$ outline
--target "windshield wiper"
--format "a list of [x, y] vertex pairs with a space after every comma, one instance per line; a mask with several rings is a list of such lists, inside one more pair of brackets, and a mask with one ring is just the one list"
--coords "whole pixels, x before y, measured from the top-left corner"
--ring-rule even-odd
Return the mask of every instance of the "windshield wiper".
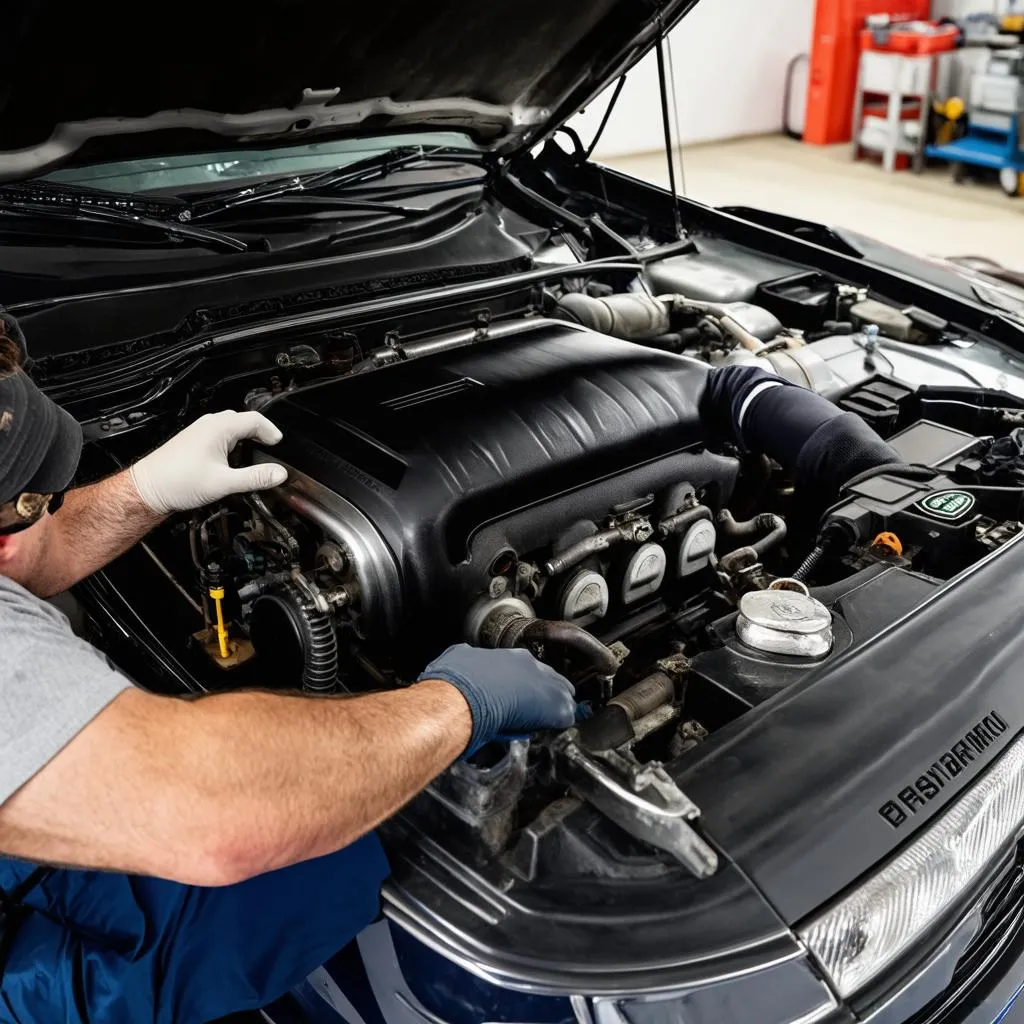
[[[365, 200], [340, 197], [307, 194], [304, 189], [300, 194], [290, 191], [273, 195], [265, 195], [258, 197], [258, 202], [269, 202], [280, 199], [282, 205], [308, 206], [313, 210], [336, 210], [372, 213], [384, 213], [404, 217], [415, 217], [427, 212], [422, 209], [389, 201]], [[239, 200], [210, 212], [200, 214], [200, 217], [208, 217], [225, 210], [249, 204], [247, 200]], [[196, 218], [188, 218], [189, 224]]]
[[86, 222], [114, 223], [148, 230], [172, 241], [179, 238], [198, 242], [207, 248], [220, 251], [241, 252], [250, 251], [253, 247], [250, 243], [232, 235], [213, 230], [185, 225], [175, 221], [167, 221], [116, 207], [94, 206], [88, 204], [64, 205], [16, 198], [0, 193], [0, 212], [34, 218]]
[[[404, 146], [391, 149], [341, 167], [302, 175], [294, 175], [239, 189], [205, 197], [188, 204], [175, 215], [179, 221], [189, 222], [215, 215], [227, 210], [292, 194], [328, 190], [339, 190], [379, 178], [385, 178], [394, 171], [422, 162], [480, 163], [481, 155], [473, 151], [464, 151], [441, 147], [426, 149], [420, 146]], [[410, 216], [419, 214], [424, 211], [384, 201], [367, 201], [373, 204], [367, 207], [362, 200], [337, 199], [337, 203], [351, 208], [394, 212]], [[403, 196], [427, 193], [455, 188], [468, 188], [480, 181], [446, 181], [425, 184], [401, 190]]]

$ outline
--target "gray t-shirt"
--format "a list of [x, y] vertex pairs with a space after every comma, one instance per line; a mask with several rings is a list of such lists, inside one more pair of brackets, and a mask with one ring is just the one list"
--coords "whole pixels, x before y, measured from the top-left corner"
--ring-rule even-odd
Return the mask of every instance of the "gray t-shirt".
[[73, 633], [67, 617], [14, 582], [0, 576], [0, 803], [5, 801], [44, 766], [116, 696], [133, 683], [113, 668], [99, 651]]

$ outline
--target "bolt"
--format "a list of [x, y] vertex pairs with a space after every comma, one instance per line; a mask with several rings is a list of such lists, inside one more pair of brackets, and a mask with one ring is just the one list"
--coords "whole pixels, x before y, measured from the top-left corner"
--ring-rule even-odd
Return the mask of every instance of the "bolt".
[[336, 610], [347, 607], [352, 604], [353, 600], [352, 594], [350, 590], [343, 585], [330, 591], [323, 595], [329, 607]]
[[488, 592], [491, 598], [498, 598], [505, 594], [508, 590], [509, 583], [505, 576], [497, 576], [491, 579]]
[[338, 548], [333, 545], [325, 545], [322, 550], [327, 565], [330, 570], [336, 573], [341, 573], [346, 568], [347, 560], [345, 554]]
[[636, 525], [634, 536], [636, 542], [645, 542], [650, 539], [653, 534], [653, 528], [650, 523], [643, 521]]

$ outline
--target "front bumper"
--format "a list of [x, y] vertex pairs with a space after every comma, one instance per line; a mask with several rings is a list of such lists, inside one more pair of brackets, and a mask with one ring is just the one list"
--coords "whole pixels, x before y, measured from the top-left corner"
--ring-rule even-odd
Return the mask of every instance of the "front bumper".
[[926, 962], [878, 980], [885, 996], [870, 995], [847, 1005], [838, 1000], [805, 951], [707, 984], [693, 983], [673, 989], [599, 996], [569, 996], [509, 989], [436, 952], [392, 922], [382, 921], [370, 927], [352, 945], [318, 972], [297, 992], [307, 1024], [354, 1024], [381, 1019], [404, 1024], [484, 1024], [509, 1020], [524, 1024], [855, 1024], [1024, 1024], [1024, 852], [1015, 847], [1003, 858], [985, 889], [945, 932]]

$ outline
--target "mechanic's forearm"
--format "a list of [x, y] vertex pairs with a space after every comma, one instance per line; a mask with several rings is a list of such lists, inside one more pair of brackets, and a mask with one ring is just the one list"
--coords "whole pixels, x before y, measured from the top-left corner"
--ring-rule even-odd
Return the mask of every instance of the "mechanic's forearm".
[[407, 801], [463, 751], [471, 733], [470, 711], [463, 696], [447, 682], [429, 681], [405, 689], [351, 698], [306, 698], [254, 692], [217, 695], [190, 701], [153, 695], [132, 688], [122, 693], [17, 793], [0, 806], [0, 852], [28, 860], [152, 875], [191, 884], [222, 885], [338, 849], [365, 833]]
[[32, 579], [35, 593], [45, 597], [60, 593], [125, 552], [155, 527], [163, 518], [142, 501], [129, 473], [124, 471], [96, 483], [69, 491], [63, 505], [53, 517], [51, 541], [37, 575]]
[[243, 877], [328, 853], [355, 840], [400, 808], [465, 750], [472, 726], [468, 703], [454, 687], [444, 681], [426, 681], [405, 689], [349, 698], [293, 698], [257, 693], [240, 693], [205, 698], [195, 704], [194, 725], [183, 758], [183, 778], [203, 778], [211, 790], [202, 795], [207, 806], [219, 808], [223, 861]]

